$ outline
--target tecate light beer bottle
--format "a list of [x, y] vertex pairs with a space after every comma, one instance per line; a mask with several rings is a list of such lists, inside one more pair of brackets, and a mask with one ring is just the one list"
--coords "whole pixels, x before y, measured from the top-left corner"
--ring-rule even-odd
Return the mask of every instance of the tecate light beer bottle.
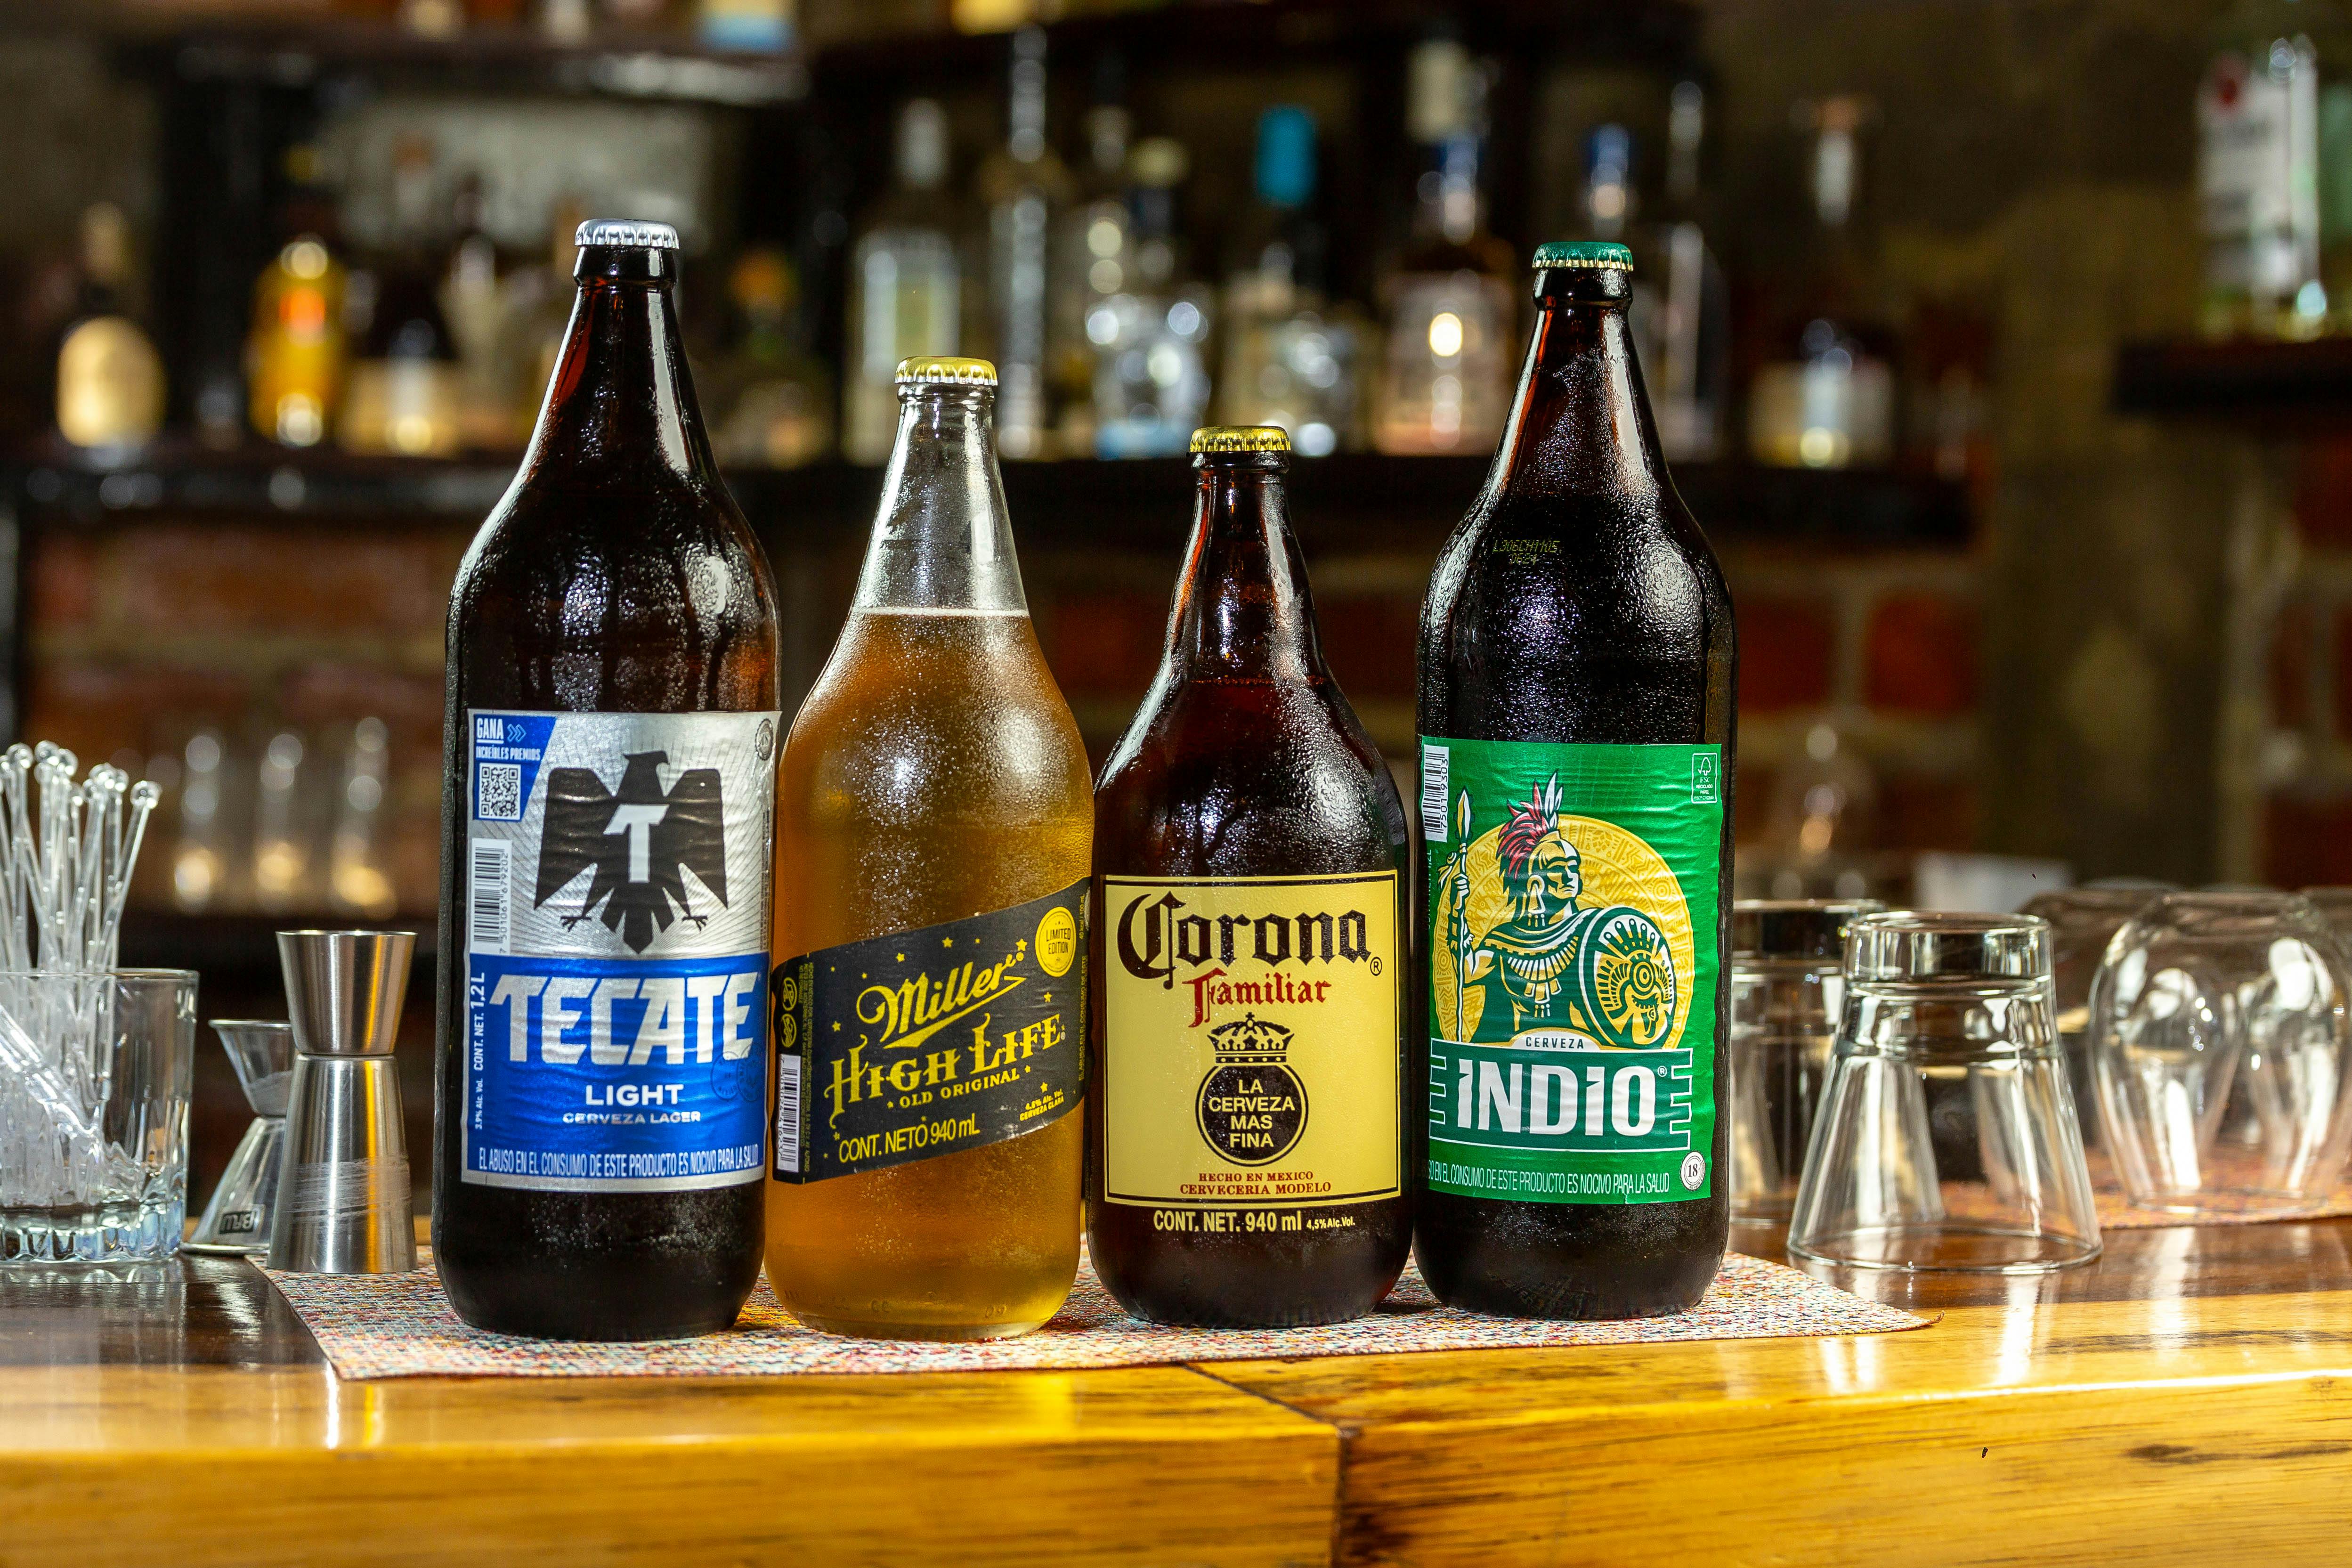
[[562, 1339], [643, 1340], [702, 1333], [730, 1324], [756, 1279], [760, 1261], [772, 787], [779, 724], [774, 589], [760, 548], [718, 475], [705, 437], [673, 310], [678, 238], [659, 224], [590, 222], [579, 229], [578, 296], [542, 411], [518, 477], [476, 537], [458, 572], [448, 620], [434, 1242], [442, 1279], [458, 1315], [485, 1330]]
[[879, 512], [846, 626], [785, 743], [778, 782], [774, 1115], [767, 1266], [777, 1298], [801, 1321], [829, 1331], [870, 1336], [961, 1341], [1018, 1334], [1045, 1322], [1066, 1297], [1077, 1264], [1083, 1115], [1083, 923], [1093, 824], [1087, 757], [1073, 719], [1044, 661], [1026, 610], [992, 435], [996, 372], [985, 360], [911, 358], [898, 368], [901, 416]]
[[1416, 1256], [1431, 1288], [1447, 1304], [1487, 1312], [1599, 1320], [1671, 1313], [1693, 1307], [1717, 1272], [1728, 1228], [1723, 1083], [1737, 654], [1732, 606], [1712, 552], [1668, 479], [1627, 329], [1630, 253], [1614, 244], [1544, 245], [1535, 255], [1537, 321], [1508, 423], [1482, 495], [1443, 548], [1423, 609], [1419, 651], [1420, 816], [1425, 850], [1426, 1184], [1417, 1215]]
[[1088, 1230], [1097, 1271], [1128, 1310], [1155, 1321], [1231, 1328], [1334, 1322], [1370, 1311], [1396, 1281], [1411, 1241], [1402, 1123], [1408, 831], [1396, 784], [1323, 662], [1303, 560], [1288, 528], [1283, 480], [1290, 442], [1279, 427], [1197, 431], [1195, 520], [1158, 678], [1104, 770], [1097, 797]]

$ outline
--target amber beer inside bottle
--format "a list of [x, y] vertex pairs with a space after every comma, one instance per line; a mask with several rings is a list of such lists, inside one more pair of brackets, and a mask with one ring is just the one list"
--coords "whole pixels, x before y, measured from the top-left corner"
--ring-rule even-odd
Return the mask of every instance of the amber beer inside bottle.
[[[1626, 322], [1631, 261], [1621, 246], [1543, 247], [1535, 288], [1538, 319], [1508, 422], [1484, 492], [1442, 550], [1423, 609], [1419, 654], [1419, 730], [1425, 738], [1619, 746], [1721, 747], [1721, 829], [1713, 870], [1714, 947], [1726, 952], [1731, 877], [1729, 786], [1735, 731], [1736, 640], [1731, 604], [1710, 547], [1677, 497], [1662, 458]], [[1706, 1195], [1661, 1202], [1540, 1202], [1425, 1190], [1417, 1214], [1416, 1258], [1433, 1292], [1449, 1305], [1513, 1315], [1598, 1319], [1667, 1314], [1695, 1306], [1716, 1274], [1728, 1236], [1724, 1066], [1729, 965], [1715, 975], [1712, 1092], [1717, 1112], [1706, 1152], [1691, 1151], [1687, 1170], [1714, 1174]], [[1418, 952], [1420, 1025], [1431, 1022], [1432, 942]], [[1604, 1051], [1569, 1058], [1606, 1070]], [[1416, 1059], [1424, 1100], [1432, 1057]]]
[[[433, 1241], [442, 1280], [459, 1316], [478, 1327], [512, 1334], [591, 1340], [644, 1340], [711, 1331], [731, 1323], [758, 1278], [762, 1222], [760, 1180], [606, 1192], [576, 1181], [529, 1186], [467, 1179], [470, 956], [477, 952], [468, 880], [469, 710], [594, 716], [772, 713], [778, 707], [775, 595], [762, 553], [719, 478], [705, 436], [673, 309], [677, 237], [663, 225], [583, 224], [577, 300], [537, 427], [515, 482], [478, 532], [457, 573], [448, 621]], [[757, 910], [764, 889], [738, 882], [730, 893], [680, 891], [643, 957], [691, 939], [693, 915], [709, 921], [713, 896]], [[608, 1087], [577, 1047], [547, 1052], [530, 1071], [551, 1075], [572, 1106]], [[539, 900], [547, 910], [576, 909], [575, 927], [599, 933], [610, 892], [601, 874], [581, 905], [586, 874]], [[559, 1020], [515, 1034], [519, 1063], [565, 1034]], [[593, 790], [625, 781], [614, 756]], [[583, 1005], [569, 1033], [577, 1037], [591, 1009]], [[705, 859], [697, 874], [725, 882]]]
[[1371, 1310], [1398, 1278], [1411, 1241], [1402, 1118], [1407, 827], [1392, 777], [1324, 664], [1303, 560], [1288, 525], [1283, 482], [1289, 442], [1278, 427], [1205, 429], [1195, 436], [1196, 514], [1160, 672], [1142, 707], [1105, 767], [1097, 796], [1087, 1219], [1093, 1259], [1106, 1285], [1129, 1310], [1158, 1322], [1228, 1327], [1275, 1327], [1338, 1321]]
[[[911, 360], [900, 368], [900, 423], [879, 515], [847, 623], [784, 748], [778, 779], [774, 955], [779, 963], [862, 941], [965, 921], [1055, 894], [1087, 876], [1093, 824], [1087, 756], [1073, 719], [1046, 667], [1026, 612], [990, 427], [996, 377], [985, 361]], [[1022, 1333], [1049, 1320], [1067, 1294], [1077, 1265], [1083, 1110], [1074, 1109], [1034, 1130], [982, 1145], [805, 1183], [768, 1183], [768, 1277], [782, 1303], [800, 1320], [829, 1331], [878, 1337], [965, 1341]], [[978, 1011], [936, 1038], [969, 1042]], [[805, 1089], [821, 1104], [822, 1080]]]

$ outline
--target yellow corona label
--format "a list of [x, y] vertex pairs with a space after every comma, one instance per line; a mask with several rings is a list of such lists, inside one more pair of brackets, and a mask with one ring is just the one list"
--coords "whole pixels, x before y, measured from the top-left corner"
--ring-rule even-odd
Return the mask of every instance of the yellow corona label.
[[1401, 1178], [1400, 1047], [1402, 967], [1395, 874], [1305, 878], [1179, 879], [1107, 876], [1104, 1067], [1105, 1195], [1108, 1202], [1164, 1207], [1307, 1206], [1359, 1203], [1397, 1196]]

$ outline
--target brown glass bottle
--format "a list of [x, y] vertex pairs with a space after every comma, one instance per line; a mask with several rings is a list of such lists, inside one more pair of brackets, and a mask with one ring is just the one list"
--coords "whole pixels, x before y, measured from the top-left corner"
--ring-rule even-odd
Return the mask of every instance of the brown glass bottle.
[[1158, 678], [1097, 782], [1090, 957], [1093, 1024], [1088, 1080], [1087, 1223], [1092, 1258], [1103, 1282], [1129, 1311], [1156, 1322], [1223, 1327], [1270, 1327], [1339, 1321], [1371, 1310], [1398, 1278], [1411, 1240], [1402, 1142], [1406, 826], [1393, 779], [1324, 665], [1304, 565], [1287, 523], [1282, 478], [1289, 443], [1276, 427], [1200, 431], [1195, 521]]
[[[555, 1338], [638, 1341], [710, 1331], [732, 1322], [761, 1269], [770, 862], [778, 694], [775, 593], [761, 551], [718, 475], [705, 437], [673, 310], [677, 239], [664, 225], [589, 223], [580, 229], [577, 298], [549, 392], [518, 478], [477, 535], [458, 572], [449, 612], [433, 1242], [443, 1281], [460, 1317], [485, 1330]], [[639, 1114], [647, 1106], [694, 1110], [693, 1119]]]
[[1474, 1310], [1553, 1318], [1605, 1319], [1675, 1313], [1696, 1304], [1717, 1270], [1728, 1226], [1723, 1083], [1737, 650], [1732, 605], [1713, 553], [1669, 480], [1627, 329], [1631, 257], [1618, 245], [1578, 244], [1538, 250], [1534, 331], [1510, 416], [1484, 492], [1443, 548], [1423, 609], [1418, 660], [1425, 854], [1417, 1005], [1430, 1047], [1415, 1062], [1423, 1189], [1416, 1214], [1416, 1260], [1440, 1300]]

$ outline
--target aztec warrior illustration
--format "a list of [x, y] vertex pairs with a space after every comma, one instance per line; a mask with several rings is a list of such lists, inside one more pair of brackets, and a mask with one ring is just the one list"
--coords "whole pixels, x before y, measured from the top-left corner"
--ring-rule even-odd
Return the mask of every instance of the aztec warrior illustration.
[[[1445, 918], [1452, 970], [1467, 980], [1456, 994], [1456, 1037], [1482, 1041], [1514, 1039], [1540, 1031], [1546, 1044], [1570, 1048], [1644, 1048], [1657, 1046], [1674, 1024], [1678, 979], [1665, 931], [1648, 913], [1627, 906], [1587, 907], [1582, 856], [1569, 834], [1557, 773], [1514, 807], [1500, 830], [1462, 846], [1449, 858], [1444, 880], [1451, 894]], [[1469, 861], [1489, 842], [1508, 908], [1507, 917], [1479, 931]], [[1466, 793], [1458, 816], [1466, 824], [1469, 815]]]

